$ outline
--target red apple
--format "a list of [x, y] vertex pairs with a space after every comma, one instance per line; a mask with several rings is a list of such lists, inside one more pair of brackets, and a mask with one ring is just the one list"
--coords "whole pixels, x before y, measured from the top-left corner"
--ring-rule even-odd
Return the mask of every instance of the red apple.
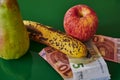
[[98, 24], [98, 18], [94, 10], [89, 7], [85, 5], [78, 5], [74, 6], [69, 9], [68, 10], [65, 15], [64, 18], [64, 28], [67, 34], [72, 36], [78, 39], [83, 42], [87, 41], [93, 37], [93, 36], [96, 32]]

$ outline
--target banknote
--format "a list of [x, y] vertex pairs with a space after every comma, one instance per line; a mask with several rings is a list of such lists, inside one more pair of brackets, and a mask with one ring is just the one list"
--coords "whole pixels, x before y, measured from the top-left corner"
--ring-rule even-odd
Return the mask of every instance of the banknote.
[[87, 57], [87, 56], [81, 59], [82, 58], [69, 58], [71, 57], [67, 58], [70, 60], [69, 61], [73, 74], [73, 80], [110, 80], [110, 76], [107, 65], [102, 56], [101, 56], [99, 51], [92, 41], [88, 41], [90, 42], [85, 43], [87, 47], [88, 51], [88, 54], [92, 56]]
[[104, 58], [105, 59], [111, 61], [120, 63], [120, 38], [115, 38], [102, 35], [95, 35], [92, 40], [93, 40], [93, 41], [97, 47], [101, 54]]
[[66, 54], [64, 54], [50, 47], [47, 47], [45, 48], [38, 54], [43, 58], [57, 71], [61, 76], [64, 80], [74, 80], [72, 79], [73, 77], [72, 70], [71, 70], [68, 58], [67, 58]]

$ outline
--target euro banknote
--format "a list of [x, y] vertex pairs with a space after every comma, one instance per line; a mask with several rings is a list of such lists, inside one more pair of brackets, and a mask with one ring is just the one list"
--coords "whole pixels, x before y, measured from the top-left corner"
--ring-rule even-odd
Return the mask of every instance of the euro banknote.
[[70, 63], [71, 68], [73, 73], [73, 80], [110, 80], [110, 76], [108, 68], [106, 63], [103, 58], [100, 54], [100, 53], [97, 48], [92, 41], [88, 41], [90, 42], [85, 43], [87, 47], [88, 51], [88, 55], [90, 55], [83, 58], [70, 58], [70, 57], [68, 58]]
[[120, 63], [120, 38], [115, 38], [107, 36], [101, 35], [95, 35], [92, 40], [93, 40], [93, 41], [97, 47], [101, 54], [104, 58], [105, 59], [109, 61], [111, 61], [115, 62]]
[[72, 79], [73, 77], [72, 71], [69, 64], [69, 61], [66, 55], [50, 47], [47, 47], [43, 49], [39, 54], [39, 55], [47, 61], [56, 71], [60, 74], [63, 79], [64, 77], [64, 80], [74, 80]]

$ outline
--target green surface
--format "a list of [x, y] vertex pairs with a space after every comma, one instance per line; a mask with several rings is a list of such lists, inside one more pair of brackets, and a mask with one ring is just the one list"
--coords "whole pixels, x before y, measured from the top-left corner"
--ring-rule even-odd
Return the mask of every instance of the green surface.
[[[99, 20], [99, 24], [97, 32], [97, 34], [101, 34], [114, 37], [119, 37], [120, 39], [120, 21], [120, 0], [18, 0], [21, 11], [21, 13], [23, 17], [23, 19], [36, 21], [53, 27], [62, 31], [64, 31], [63, 26], [63, 20], [65, 12], [71, 7], [77, 4], [85, 4], [89, 6], [95, 10], [98, 16]], [[17, 60], [13, 60], [7, 61], [0, 59], [0, 80], [62, 80], [62, 79], [56, 71], [45, 61], [38, 55], [38, 52], [46, 45], [39, 44], [35, 42], [31, 41], [30, 44], [30, 48], [26, 55]], [[106, 61], [111, 75], [112, 80], [120, 80], [120, 64], [115, 63]]]

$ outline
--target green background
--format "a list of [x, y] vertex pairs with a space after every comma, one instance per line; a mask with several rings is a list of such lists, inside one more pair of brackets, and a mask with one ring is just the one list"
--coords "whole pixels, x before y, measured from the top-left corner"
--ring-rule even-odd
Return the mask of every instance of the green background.
[[[95, 34], [102, 34], [107, 36], [116, 37], [120, 37], [120, 0], [18, 0], [19, 5], [23, 19], [28, 20], [36, 21], [46, 25], [52, 26], [53, 27], [64, 32], [63, 24], [63, 20], [65, 12], [71, 7], [78, 4], [85, 4], [89, 6], [94, 9], [95, 13], [96, 12], [99, 19], [99, 23], [97, 33]], [[38, 55], [39, 52], [45, 45], [37, 43], [33, 41], [31, 41], [30, 44], [30, 48], [26, 54], [24, 56], [17, 60], [14, 60], [6, 61], [2, 59], [0, 59], [0, 80], [62, 80], [61, 76], [45, 61]], [[112, 62], [106, 61], [111, 75], [112, 80], [120, 80], [120, 64]]]

